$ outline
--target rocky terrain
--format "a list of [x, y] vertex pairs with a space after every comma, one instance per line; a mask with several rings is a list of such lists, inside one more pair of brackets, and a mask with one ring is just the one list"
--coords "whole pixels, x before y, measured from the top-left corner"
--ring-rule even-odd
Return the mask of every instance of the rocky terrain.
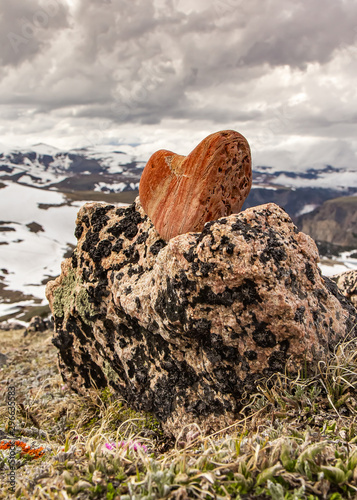
[[79, 393], [94, 384], [98, 388], [109, 386], [123, 396], [135, 409], [153, 412], [169, 433], [176, 435], [179, 423], [198, 423], [202, 429], [213, 430], [233, 422], [240, 410], [245, 393], [254, 392], [258, 380], [268, 378], [278, 371], [296, 373], [306, 364], [312, 369], [319, 362], [326, 362], [329, 352], [348, 335], [356, 336], [357, 312], [350, 302], [344, 299], [330, 279], [323, 280], [317, 267], [318, 251], [312, 239], [298, 230], [283, 210], [274, 204], [263, 205], [207, 223], [202, 232], [182, 234], [165, 243], [141, 207], [139, 199], [125, 210], [104, 204], [87, 204], [78, 213], [76, 231], [78, 244], [72, 257], [63, 263], [61, 276], [47, 285], [47, 295], [55, 321], [56, 335], [53, 342], [59, 350], [60, 367], [65, 381]]
[[[74, 232], [76, 214], [85, 201], [102, 201], [118, 205], [132, 203], [137, 195], [140, 176], [148, 158], [137, 146], [122, 145], [113, 151], [111, 146], [94, 146], [79, 150], [63, 151], [42, 144], [29, 148], [0, 152], [0, 322], [10, 317], [26, 322], [35, 314], [45, 314], [49, 312], [44, 292], [46, 282], [60, 273], [60, 263], [65, 256], [70, 254], [76, 243]], [[324, 274], [329, 276], [357, 267], [354, 248], [335, 245], [335, 234], [330, 231], [316, 233], [320, 222], [313, 211], [329, 200], [354, 195], [357, 191], [357, 176], [352, 170], [335, 168], [328, 166], [319, 170], [313, 169], [303, 172], [280, 171], [271, 167], [253, 166], [253, 181], [250, 193], [244, 204], [243, 209], [272, 202], [284, 208], [301, 230], [300, 221], [308, 221], [309, 211], [314, 222], [304, 222], [304, 232], [313, 236], [331, 237], [333, 242], [317, 241], [323, 259], [320, 266]], [[325, 209], [328, 220], [332, 220], [336, 212]], [[28, 259], [31, 254], [31, 266]]]
[[[299, 231], [283, 209], [272, 203], [261, 205], [230, 215], [237, 200], [241, 206], [248, 194], [251, 174], [249, 148], [244, 138], [232, 130], [209, 135], [186, 159], [165, 151], [156, 152], [146, 165], [139, 185], [139, 197], [127, 209], [118, 209], [110, 204], [87, 203], [78, 214], [75, 233], [78, 241], [72, 257], [63, 262], [61, 277], [48, 283], [46, 291], [55, 323], [54, 343], [59, 350], [59, 362], [63, 378], [76, 392], [83, 393], [92, 386], [103, 388], [109, 386], [137, 410], [149, 411], [157, 417], [168, 435], [177, 437], [180, 424], [198, 424], [204, 433], [213, 432], [235, 422], [248, 394], [254, 393], [261, 380], [267, 380], [277, 372], [296, 374], [304, 367], [310, 372], [326, 360], [340, 342], [357, 337], [357, 311], [330, 280], [322, 277], [317, 265], [319, 257], [316, 245], [310, 237]], [[213, 207], [221, 200], [225, 201], [224, 217], [218, 217]], [[185, 224], [192, 220], [192, 225], [181, 231], [180, 211]], [[155, 208], [161, 204], [168, 208], [157, 214]], [[152, 219], [142, 203], [154, 213]], [[158, 199], [157, 186], [162, 187]]]
[[[347, 274], [337, 285], [319, 272], [317, 247], [310, 237], [298, 231], [289, 215], [272, 202], [205, 223], [204, 230], [163, 239], [137, 200], [129, 208], [106, 203], [89, 203], [79, 210], [75, 232], [78, 244], [63, 263], [61, 276], [46, 285], [55, 321], [55, 334], [45, 329], [51, 326], [37, 317], [26, 330], [3, 331], [0, 356], [0, 498], [121, 500], [210, 498], [342, 500], [354, 498], [357, 491], [357, 378], [355, 293], [357, 272]], [[50, 236], [55, 211], [76, 209], [63, 193], [20, 185], [14, 180], [5, 179], [2, 190], [10, 207], [9, 188], [18, 187], [57, 197], [54, 203], [41, 204], [36, 196], [27, 198], [25, 206], [52, 215], [40, 224], [28, 213], [26, 218], [13, 207], [4, 220], [4, 235], [26, 230], [37, 237]], [[14, 419], [9, 412], [10, 394], [16, 410]], [[16, 482], [12, 494], [9, 479], [10, 467]], [[13, 275], [3, 268], [3, 290], [7, 288], [6, 276]], [[331, 257], [338, 246], [325, 246]], [[52, 240], [61, 248], [67, 239]], [[310, 172], [308, 180], [313, 184], [315, 174]], [[12, 244], [22, 244], [14, 238]]]

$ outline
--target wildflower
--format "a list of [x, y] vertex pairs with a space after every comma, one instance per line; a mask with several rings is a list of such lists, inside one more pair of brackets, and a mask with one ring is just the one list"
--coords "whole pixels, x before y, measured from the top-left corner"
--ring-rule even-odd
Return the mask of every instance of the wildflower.
[[114, 442], [110, 443], [105, 443], [105, 447], [109, 450], [112, 451], [113, 449], [122, 448], [137, 451], [141, 449], [146, 452], [147, 452], [147, 447], [139, 442], [137, 441], [120, 441], [117, 443]]

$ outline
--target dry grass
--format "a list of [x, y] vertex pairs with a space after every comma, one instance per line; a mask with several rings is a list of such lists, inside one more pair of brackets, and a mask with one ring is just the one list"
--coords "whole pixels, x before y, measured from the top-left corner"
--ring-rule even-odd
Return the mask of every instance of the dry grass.
[[[321, 364], [315, 376], [307, 378], [303, 373], [294, 378], [281, 374], [258, 389], [242, 412], [243, 418], [233, 426], [210, 436], [202, 436], [199, 428], [182, 429], [182, 436], [175, 441], [165, 437], [154, 417], [133, 412], [108, 389], [102, 391], [90, 390], [85, 398], [72, 393], [63, 383], [56, 367], [56, 349], [51, 345], [51, 332], [23, 336], [23, 331], [1, 332], [0, 351], [8, 356], [9, 364], [0, 370], [1, 394], [0, 419], [0, 441], [7, 442], [8, 410], [6, 404], [7, 385], [11, 382], [16, 387], [16, 438], [33, 449], [44, 448], [45, 454], [40, 458], [17, 454], [16, 495], [9, 494], [7, 450], [0, 450], [0, 498], [49, 499], [103, 499], [110, 500], [215, 498], [295, 500], [300, 499], [316, 500], [322, 498], [332, 500], [357, 498], [357, 353], [355, 341], [340, 345], [327, 365]], [[105, 443], [115, 443], [111, 450]]]
[[129, 191], [125, 191], [117, 193], [108, 193], [93, 191], [68, 191], [60, 190], [70, 202], [75, 201], [94, 201], [110, 203], [122, 203], [131, 204], [135, 199], [138, 195], [138, 190]]

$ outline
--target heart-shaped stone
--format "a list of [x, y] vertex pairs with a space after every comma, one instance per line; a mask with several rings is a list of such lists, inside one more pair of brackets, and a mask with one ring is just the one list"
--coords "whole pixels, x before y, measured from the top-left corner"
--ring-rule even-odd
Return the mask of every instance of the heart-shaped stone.
[[246, 139], [236, 131], [226, 130], [209, 135], [187, 156], [182, 156], [166, 150], [160, 150], [153, 154], [144, 168], [139, 187], [139, 195], [142, 206], [162, 238], [167, 241], [177, 235], [189, 232], [198, 232], [202, 230], [206, 222], [239, 212], [250, 190], [252, 181], [251, 158], [249, 145]]

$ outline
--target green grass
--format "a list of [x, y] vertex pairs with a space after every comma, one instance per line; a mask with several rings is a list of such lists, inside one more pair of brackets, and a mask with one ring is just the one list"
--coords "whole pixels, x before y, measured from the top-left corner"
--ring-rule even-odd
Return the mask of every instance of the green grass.
[[[241, 417], [234, 425], [205, 437], [197, 425], [182, 429], [177, 440], [164, 435], [160, 425], [153, 416], [133, 411], [109, 387], [102, 391], [90, 389], [85, 397], [76, 395], [63, 385], [55, 364], [56, 350], [51, 344], [51, 334], [32, 334], [24, 338], [20, 332], [4, 332], [1, 348], [14, 362], [0, 371], [0, 384], [12, 377], [16, 388], [16, 399], [22, 402], [16, 416], [19, 428], [39, 427], [43, 433], [42, 444], [48, 450], [43, 458], [36, 460], [22, 460], [17, 471], [16, 497], [33, 500], [38, 498], [63, 499], [182, 499], [192, 498], [213, 499], [232, 499], [317, 500], [323, 498], [327, 500], [353, 499], [357, 497], [357, 344], [356, 340], [339, 345], [327, 364], [320, 364], [314, 375], [307, 377], [303, 372], [293, 378], [281, 373], [260, 386], [241, 412]], [[0, 498], [10, 498], [6, 490], [6, 451], [0, 451]], [[6, 406], [4, 402], [0, 409], [1, 430], [7, 430]], [[108, 450], [104, 443], [123, 443], [137, 443]]]

